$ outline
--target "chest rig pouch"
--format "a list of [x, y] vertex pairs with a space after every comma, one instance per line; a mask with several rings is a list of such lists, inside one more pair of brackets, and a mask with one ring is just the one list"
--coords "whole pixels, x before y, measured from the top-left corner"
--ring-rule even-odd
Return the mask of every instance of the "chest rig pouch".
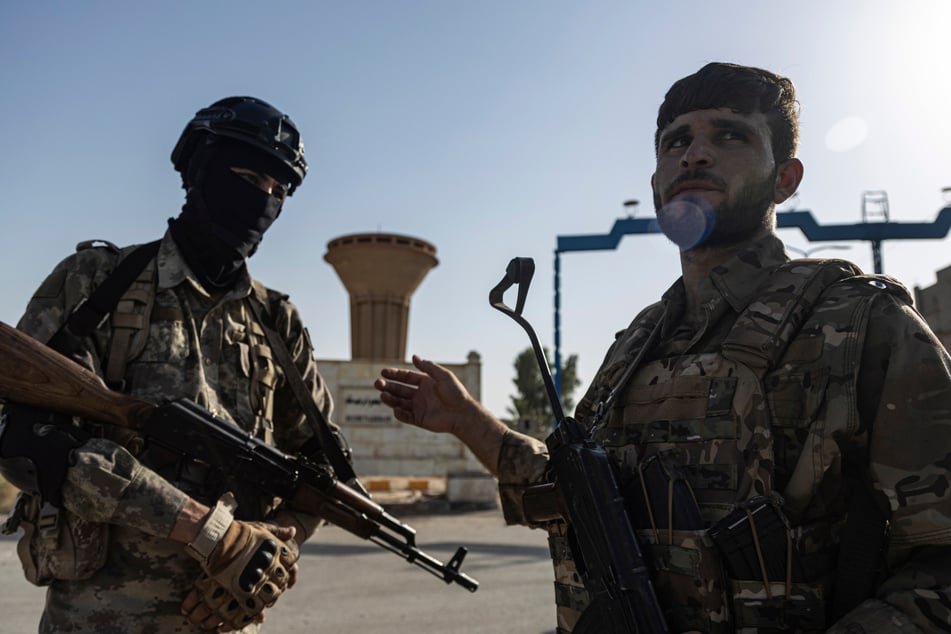
[[[136, 386], [157, 385], [180, 372], [181, 360], [153, 343], [169, 340], [192, 342], [202, 338], [193, 334], [191, 324], [200, 327], [203, 317], [179, 292], [158, 292], [154, 259], [120, 298], [112, 315], [113, 333], [106, 372], [115, 387], [135, 390]], [[274, 396], [284, 376], [283, 370], [276, 364], [262, 324], [250, 306], [264, 289], [255, 285], [253, 295], [242, 300], [221, 318], [221, 351], [220, 364], [233, 374], [219, 377], [217, 400], [233, 415], [236, 424], [253, 436], [269, 444], [274, 444]], [[228, 489], [238, 497], [238, 518], [248, 520], [261, 520], [272, 511], [277, 501], [270, 497], [263, 499], [234, 488], [226, 476], [203, 462], [176, 454], [171, 456], [159, 448], [151, 447], [142, 452], [141, 439], [135, 439], [136, 449], [124, 442], [141, 460], [186, 494], [206, 504], [212, 504]]]
[[[790, 527], [784, 516], [774, 480], [773, 415], [763, 378], [774, 368], [811, 313], [823, 291], [837, 281], [861, 272], [845, 261], [796, 261], [779, 267], [738, 318], [717, 352], [704, 352], [653, 361], [626, 373], [606, 421], [593, 435], [613, 457], [641, 544], [650, 555], [658, 594], [665, 606], [671, 631], [732, 632], [825, 631], [825, 607], [830, 571], [805, 571], [798, 555], [815, 536], [808, 529]], [[805, 407], [819, 407], [823, 385], [813, 386]]]
[[[248, 308], [251, 301], [268, 302], [267, 290], [259, 283], [253, 282], [253, 296], [243, 301], [238, 314], [238, 322], [225, 330], [225, 345], [235, 348], [229, 358], [234, 358], [236, 369], [248, 384], [246, 393], [235, 394], [239, 409], [252, 413], [254, 420], [246, 422], [248, 432], [270, 444], [273, 440], [273, 415], [274, 393], [283, 376], [283, 371], [275, 362], [270, 346], [256, 312]], [[151, 324], [184, 322], [185, 312], [176, 300], [156, 303], [157, 278], [154, 258], [138, 275], [117, 301], [111, 315], [113, 330], [105, 371], [106, 383], [121, 392], [126, 385], [127, 367], [143, 353], [148, 342]]]

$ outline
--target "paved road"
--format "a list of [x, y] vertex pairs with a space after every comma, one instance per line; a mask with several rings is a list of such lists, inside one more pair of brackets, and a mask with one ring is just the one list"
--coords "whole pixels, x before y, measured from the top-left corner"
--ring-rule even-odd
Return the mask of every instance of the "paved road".
[[[555, 630], [551, 566], [544, 532], [505, 526], [498, 510], [430, 515], [408, 515], [400, 518], [417, 529], [418, 546], [441, 561], [447, 561], [459, 544], [470, 548], [462, 570], [481, 582], [478, 592], [470, 593], [455, 585], [450, 586], [398, 558], [335, 527], [327, 527], [303, 548], [300, 581], [269, 614], [262, 633], [287, 634], [336, 633], [345, 634], [550, 634]], [[0, 632], [14, 634], [34, 632], [43, 601], [43, 591], [23, 581], [15, 551], [15, 541], [0, 537]]]

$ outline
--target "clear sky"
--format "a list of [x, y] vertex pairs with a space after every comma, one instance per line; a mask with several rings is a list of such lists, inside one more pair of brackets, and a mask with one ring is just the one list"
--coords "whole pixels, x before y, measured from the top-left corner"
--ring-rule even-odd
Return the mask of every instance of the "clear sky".
[[[324, 257], [328, 240], [348, 233], [380, 231], [412, 235], [435, 244], [440, 262], [412, 298], [408, 350], [442, 362], [462, 363], [471, 349], [483, 355], [483, 401], [501, 415], [510, 401], [513, 359], [529, 342], [517, 324], [489, 307], [486, 297], [513, 256], [534, 257], [538, 269], [525, 311], [545, 346], [553, 346], [553, 252], [557, 236], [607, 232], [629, 198], [644, 201], [637, 214], [652, 215], [650, 186], [656, 110], [670, 83], [712, 60], [762, 66], [794, 79], [801, 103], [803, 183], [794, 204], [828, 224], [860, 222], [863, 191], [887, 190], [892, 221], [930, 222], [948, 202], [941, 189], [951, 185], [951, 3], [947, 0], [804, 0], [797, 3], [575, 0], [201, 1], [4, 2], [0, 7], [0, 214], [0, 320], [15, 324], [37, 284], [80, 241], [97, 237], [124, 245], [159, 238], [184, 195], [168, 154], [194, 111], [224, 96], [250, 93], [290, 113], [304, 135], [310, 174], [249, 264], [257, 278], [290, 294], [306, 319], [320, 358], [345, 359], [350, 355], [347, 293]], [[581, 379], [590, 380], [614, 334], [680, 275], [676, 249], [661, 236], [626, 236], [617, 250], [566, 254], [562, 258], [562, 351], [579, 354]], [[934, 284], [935, 272], [951, 264], [948, 240], [885, 243], [884, 269], [910, 286]], [[848, 251], [829, 252], [873, 270], [869, 244], [853, 243]], [[811, 248], [797, 230], [779, 232], [792, 248]]]

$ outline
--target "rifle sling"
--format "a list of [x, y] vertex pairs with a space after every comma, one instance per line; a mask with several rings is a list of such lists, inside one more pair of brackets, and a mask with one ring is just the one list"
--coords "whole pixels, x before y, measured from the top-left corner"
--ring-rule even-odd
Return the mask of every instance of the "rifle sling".
[[261, 326], [279, 364], [284, 370], [288, 382], [311, 428], [319, 439], [324, 450], [338, 478], [346, 483], [359, 486], [354, 470], [337, 442], [326, 418], [317, 406], [311, 392], [304, 383], [303, 378], [284, 341], [270, 326], [270, 321], [264, 319], [261, 300], [252, 292], [249, 303], [256, 318]]
[[109, 313], [114, 310], [121, 297], [149, 262], [157, 255], [161, 240], [157, 240], [138, 247], [118, 263], [110, 274], [85, 300], [78, 304], [65, 322], [46, 344], [61, 353], [67, 353], [70, 347], [67, 336], [82, 339], [88, 336], [101, 325]]
[[620, 378], [605, 399], [598, 403], [596, 415], [590, 430], [602, 423], [616, 397], [627, 385], [645, 357], [652, 349], [656, 343], [667, 317], [667, 309], [665, 306], [640, 349], [628, 365]]

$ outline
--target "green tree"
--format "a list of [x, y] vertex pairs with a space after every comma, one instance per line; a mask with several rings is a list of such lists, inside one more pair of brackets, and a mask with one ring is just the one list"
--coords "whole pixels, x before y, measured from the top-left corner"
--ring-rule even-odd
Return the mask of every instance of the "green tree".
[[[512, 404], [507, 408], [508, 418], [504, 421], [514, 429], [541, 438], [550, 433], [554, 417], [549, 399], [533, 349], [529, 347], [518, 354], [514, 362], [515, 376], [513, 382], [517, 392], [510, 397]], [[580, 383], [577, 373], [577, 355], [570, 355], [562, 365], [561, 380], [561, 402], [567, 416], [574, 410], [573, 394]], [[546, 347], [544, 351], [546, 359], [551, 358]], [[549, 361], [549, 369], [553, 372], [553, 363]]]

